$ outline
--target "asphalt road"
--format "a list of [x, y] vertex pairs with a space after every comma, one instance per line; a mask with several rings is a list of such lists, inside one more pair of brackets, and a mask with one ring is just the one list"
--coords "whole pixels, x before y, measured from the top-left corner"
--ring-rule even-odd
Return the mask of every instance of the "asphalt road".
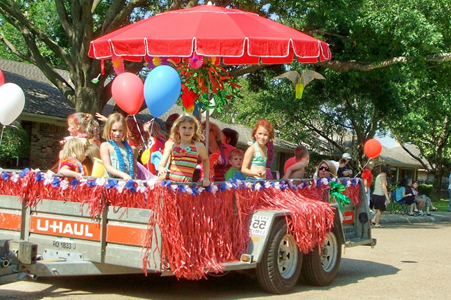
[[386, 299], [447, 299], [451, 294], [450, 276], [451, 272], [451, 223], [421, 223], [419, 224], [387, 224], [386, 228], [373, 229], [373, 237], [378, 238], [378, 245], [373, 249], [366, 247], [347, 248], [343, 256], [340, 270], [335, 280], [330, 286], [321, 288], [308, 286], [300, 282], [289, 295], [270, 295], [261, 291], [255, 279], [245, 274], [229, 273], [222, 277], [211, 277], [207, 280], [197, 281], [178, 280], [172, 277], [161, 277], [153, 275], [146, 278], [142, 275], [39, 279], [35, 282], [25, 281], [0, 286], [0, 299], [52, 299], [56, 298], [73, 299], [160, 299], [279, 299]]

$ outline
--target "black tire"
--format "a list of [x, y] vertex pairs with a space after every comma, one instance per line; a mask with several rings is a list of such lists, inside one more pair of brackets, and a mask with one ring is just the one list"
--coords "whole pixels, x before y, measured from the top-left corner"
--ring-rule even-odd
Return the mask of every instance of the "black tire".
[[259, 283], [264, 290], [271, 293], [278, 294], [287, 293], [293, 289], [299, 279], [302, 263], [302, 254], [299, 250], [293, 238], [290, 234], [287, 234], [287, 226], [284, 218], [275, 222], [275, 225], [272, 230], [261, 261], [257, 264], [256, 273]]
[[328, 235], [327, 239], [321, 247], [320, 252], [318, 245], [313, 249], [314, 250], [303, 257], [302, 276], [306, 283], [315, 286], [326, 286], [332, 283], [338, 272], [341, 260], [342, 250], [342, 245], [340, 241], [340, 230], [338, 226], [334, 226], [332, 230]]

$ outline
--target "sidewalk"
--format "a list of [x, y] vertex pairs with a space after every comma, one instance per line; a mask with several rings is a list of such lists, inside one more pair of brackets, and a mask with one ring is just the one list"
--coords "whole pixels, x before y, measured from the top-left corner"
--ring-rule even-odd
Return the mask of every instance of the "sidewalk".
[[[397, 214], [386, 211], [382, 215], [380, 223], [382, 224], [411, 223], [436, 223], [451, 222], [451, 212], [432, 212], [430, 216], [409, 216], [405, 214], [404, 215], [399, 213]], [[374, 217], [373, 213], [370, 218]]]

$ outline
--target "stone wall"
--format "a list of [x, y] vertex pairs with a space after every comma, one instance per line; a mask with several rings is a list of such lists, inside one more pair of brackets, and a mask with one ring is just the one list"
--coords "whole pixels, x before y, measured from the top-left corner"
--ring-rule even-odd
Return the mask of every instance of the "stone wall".
[[66, 127], [59, 126], [51, 124], [32, 122], [30, 141], [30, 149], [29, 166], [34, 169], [38, 168], [44, 171], [46, 171], [58, 162], [58, 154], [62, 148], [58, 142], [63, 139], [63, 137], [68, 135]]

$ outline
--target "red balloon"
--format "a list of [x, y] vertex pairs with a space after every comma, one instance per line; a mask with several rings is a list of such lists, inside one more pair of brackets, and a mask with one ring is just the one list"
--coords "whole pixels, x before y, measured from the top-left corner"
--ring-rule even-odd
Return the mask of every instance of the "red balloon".
[[119, 107], [123, 110], [130, 115], [134, 115], [138, 113], [144, 101], [144, 84], [142, 80], [136, 75], [128, 72], [124, 72], [117, 76], [113, 81], [111, 89], [113, 98]]
[[4, 84], [5, 80], [4, 79], [4, 75], [2, 71], [0, 69], [0, 86], [2, 86]]
[[382, 146], [380, 142], [378, 140], [374, 139], [370, 139], [366, 141], [364, 145], [364, 151], [366, 155], [367, 156], [374, 159], [380, 155], [382, 151]]

